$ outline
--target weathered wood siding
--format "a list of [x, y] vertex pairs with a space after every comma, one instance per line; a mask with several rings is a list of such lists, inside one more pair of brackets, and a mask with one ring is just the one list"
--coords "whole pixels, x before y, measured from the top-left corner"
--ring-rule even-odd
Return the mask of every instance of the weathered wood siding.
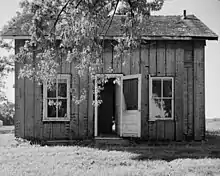
[[[205, 132], [205, 123], [204, 66], [204, 41], [144, 41], [138, 48], [118, 59], [113, 59], [114, 53], [114, 48], [110, 41], [106, 41], [103, 56], [104, 66], [98, 70], [103, 73], [109, 73], [112, 67], [115, 73], [123, 73], [124, 75], [137, 74], [142, 74], [141, 127], [141, 138], [148, 140], [178, 140], [191, 139], [200, 140], [204, 138]], [[94, 109], [92, 105], [93, 97], [93, 85], [91, 80], [87, 74], [82, 78], [78, 77], [74, 63], [65, 62], [65, 57], [60, 61], [59, 73], [66, 73], [71, 74], [71, 87], [76, 91], [76, 96], [80, 96], [80, 90], [85, 87], [87, 90], [87, 99], [81, 105], [75, 105], [71, 100], [71, 118], [70, 122], [42, 122], [43, 110], [42, 104], [43, 98], [41, 86], [29, 80], [18, 79], [18, 72], [21, 65], [16, 62], [15, 73], [16, 77], [15, 82], [15, 98], [16, 104], [15, 127], [15, 132], [17, 137], [44, 139], [42, 140], [55, 139], [67, 139], [92, 138], [94, 134]], [[169, 76], [174, 77], [174, 120], [165, 120], [149, 121], [149, 75], [154, 76]], [[24, 40], [16, 40], [16, 52], [18, 52], [18, 48], [23, 45]]]

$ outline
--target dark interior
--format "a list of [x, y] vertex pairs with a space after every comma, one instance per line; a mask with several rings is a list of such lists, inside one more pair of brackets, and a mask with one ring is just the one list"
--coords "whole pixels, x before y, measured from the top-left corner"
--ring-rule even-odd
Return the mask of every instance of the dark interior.
[[114, 79], [112, 77], [111, 80], [110, 78], [106, 84], [105, 82], [104, 88], [100, 93], [100, 97], [102, 101], [102, 104], [99, 106], [98, 111], [98, 135], [101, 136], [110, 136], [116, 134], [114, 128], [113, 130], [113, 125], [115, 121], [115, 99], [115, 84], [113, 83]]

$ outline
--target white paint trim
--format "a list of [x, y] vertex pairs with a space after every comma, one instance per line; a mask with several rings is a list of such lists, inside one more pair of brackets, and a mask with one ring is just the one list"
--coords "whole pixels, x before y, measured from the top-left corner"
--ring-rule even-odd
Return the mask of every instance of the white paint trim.
[[[174, 78], [172, 77], [167, 77], [165, 76], [163, 77], [159, 76], [161, 77], [153, 76], [149, 75], [149, 121], [164, 120], [174, 120]], [[172, 82], [172, 95], [171, 104], [172, 108], [171, 106], [172, 110], [171, 115], [173, 117], [169, 118], [153, 118], [151, 112], [151, 106], [152, 90], [152, 81], [155, 80], [161, 80], [161, 95], [163, 95], [163, 81], [166, 80], [171, 80]], [[164, 98], [167, 99], [171, 99], [169, 98]]]
[[[47, 117], [47, 97], [48, 99], [47, 94], [47, 84], [48, 83], [44, 82], [43, 87], [43, 121], [70, 121], [70, 81], [71, 75], [69, 74], [58, 74], [56, 79], [57, 87], [58, 85], [58, 81], [59, 79], [63, 79], [67, 80], [67, 117], [65, 117], [59, 118], [61, 117], [51, 118]], [[57, 92], [57, 89], [56, 90]]]

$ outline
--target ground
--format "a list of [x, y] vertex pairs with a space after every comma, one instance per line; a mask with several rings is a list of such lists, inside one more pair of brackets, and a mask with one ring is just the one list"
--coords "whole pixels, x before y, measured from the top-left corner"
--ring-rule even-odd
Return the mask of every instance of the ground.
[[132, 176], [136, 175], [163, 176], [170, 175], [177, 176], [188, 175], [192, 176], [194, 175], [215, 176], [220, 175], [220, 120], [207, 120], [207, 141], [200, 142], [180, 143], [171, 143], [168, 145], [149, 145], [145, 144], [129, 146], [99, 146], [91, 144], [80, 144], [72, 146], [47, 146], [31, 145], [27, 142], [20, 139], [15, 139], [13, 135], [13, 128], [9, 127], [0, 128], [0, 176], [21, 176], [25, 175], [48, 176], [55, 175], [53, 176], [82, 175], [113, 175]]

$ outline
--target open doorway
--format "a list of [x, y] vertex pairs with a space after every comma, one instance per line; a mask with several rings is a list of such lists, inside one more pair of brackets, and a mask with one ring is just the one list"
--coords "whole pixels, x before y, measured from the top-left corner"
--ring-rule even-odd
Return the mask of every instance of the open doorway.
[[[116, 137], [120, 136], [120, 132], [121, 102], [121, 85], [120, 87], [122, 74], [97, 74], [95, 78], [95, 102], [97, 102], [95, 106], [95, 114], [94, 125], [95, 129], [94, 134], [95, 136], [104, 137]], [[104, 79], [103, 78], [107, 79], [108, 81], [103, 84], [100, 80]], [[102, 84], [101, 87], [105, 88], [102, 90], [98, 90], [99, 84]], [[99, 104], [100, 100], [102, 100], [101, 104]]]
[[107, 83], [104, 84], [104, 88], [100, 93], [100, 98], [102, 101], [102, 102], [98, 108], [98, 136], [112, 136], [116, 135], [115, 113], [115, 89], [116, 85], [114, 83], [115, 78], [109, 78]]

